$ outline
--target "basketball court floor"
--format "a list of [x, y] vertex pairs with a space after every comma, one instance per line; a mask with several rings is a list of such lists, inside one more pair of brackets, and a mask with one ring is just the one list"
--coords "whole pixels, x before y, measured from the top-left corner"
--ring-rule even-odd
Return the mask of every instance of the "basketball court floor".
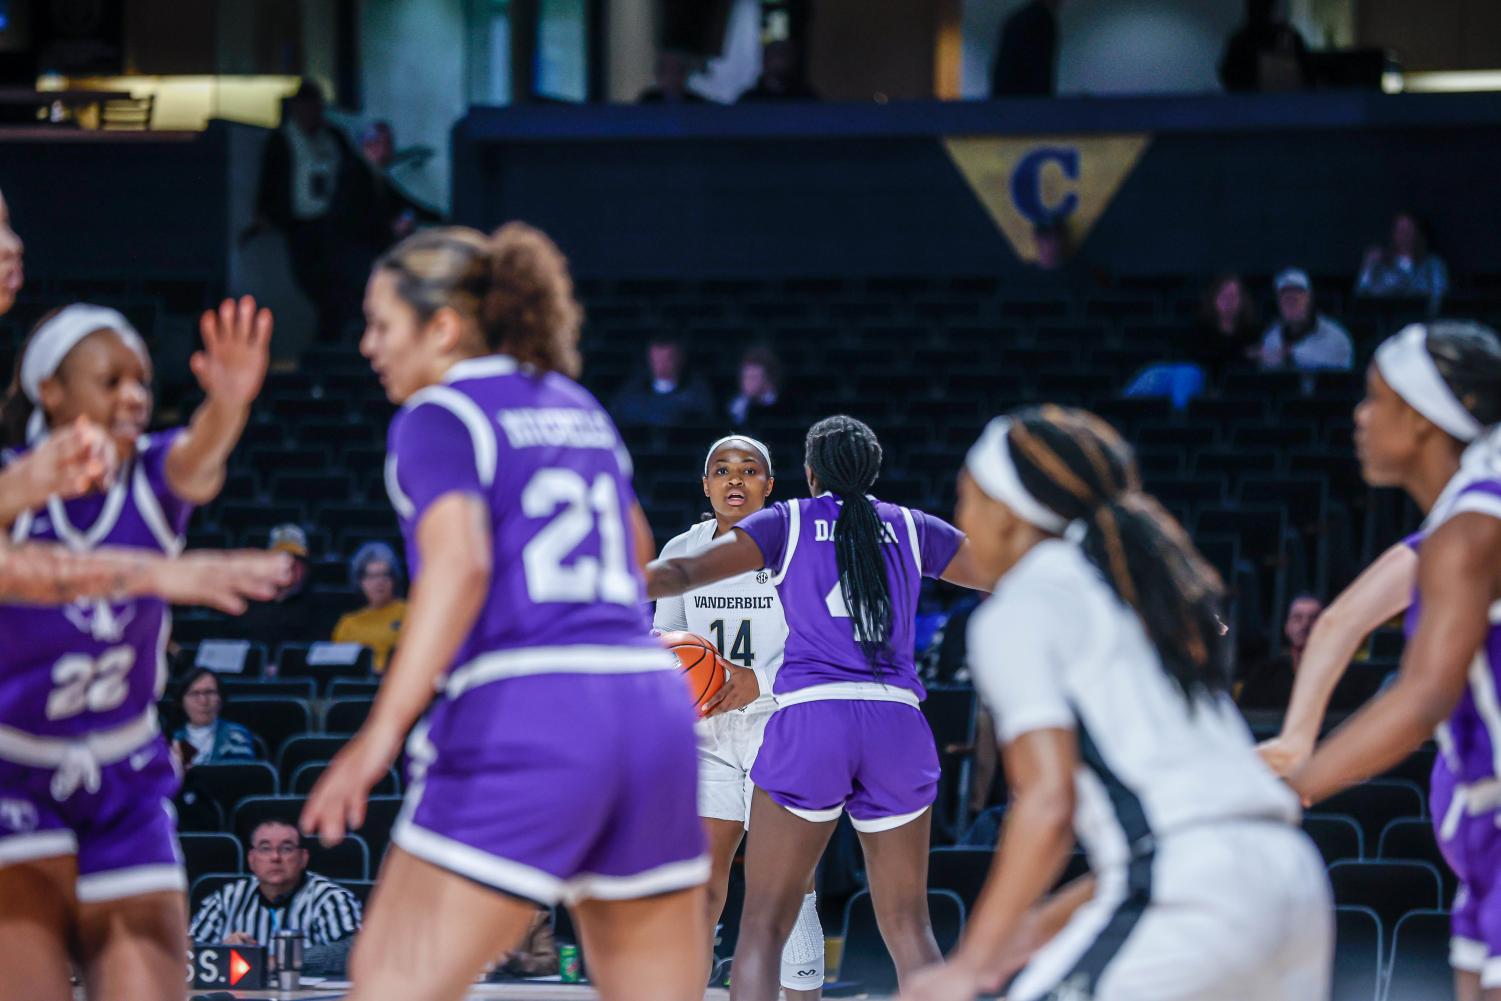
[[[595, 1001], [600, 995], [589, 985], [553, 984], [542, 982], [504, 984], [475, 984], [468, 996], [468, 1001]], [[284, 993], [272, 990], [246, 992], [190, 989], [189, 1001], [229, 1001], [233, 999], [276, 999], [280, 1001], [343, 1001], [349, 986], [346, 982], [329, 982], [325, 984], [310, 984], [306, 990]], [[711, 989], [705, 995], [706, 1001], [728, 1001], [728, 992], [721, 989]]]

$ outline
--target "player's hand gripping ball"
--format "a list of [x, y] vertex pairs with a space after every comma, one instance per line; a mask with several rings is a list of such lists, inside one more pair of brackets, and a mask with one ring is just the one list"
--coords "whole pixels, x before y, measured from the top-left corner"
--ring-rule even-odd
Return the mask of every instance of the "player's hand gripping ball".
[[663, 644], [677, 656], [695, 708], [702, 715], [704, 704], [724, 687], [727, 676], [727, 667], [712, 644], [704, 638], [686, 631], [669, 631], [661, 634], [659, 638]]

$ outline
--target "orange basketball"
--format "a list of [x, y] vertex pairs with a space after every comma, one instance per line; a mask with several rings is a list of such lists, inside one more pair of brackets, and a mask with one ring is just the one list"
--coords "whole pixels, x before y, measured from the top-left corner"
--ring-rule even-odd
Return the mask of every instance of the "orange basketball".
[[679, 659], [682, 672], [695, 706], [700, 708], [724, 686], [726, 679], [726, 672], [716, 648], [704, 638], [686, 631], [672, 631], [661, 634], [660, 639]]

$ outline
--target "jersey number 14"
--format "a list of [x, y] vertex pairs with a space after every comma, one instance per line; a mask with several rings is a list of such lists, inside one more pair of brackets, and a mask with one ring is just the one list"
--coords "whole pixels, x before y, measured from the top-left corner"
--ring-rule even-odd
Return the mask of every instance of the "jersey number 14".
[[726, 623], [723, 619], [710, 622], [710, 629], [714, 634], [714, 642], [722, 657], [739, 663], [748, 668], [753, 666], [755, 657], [752, 644], [750, 620], [742, 620], [731, 645], [726, 653]]

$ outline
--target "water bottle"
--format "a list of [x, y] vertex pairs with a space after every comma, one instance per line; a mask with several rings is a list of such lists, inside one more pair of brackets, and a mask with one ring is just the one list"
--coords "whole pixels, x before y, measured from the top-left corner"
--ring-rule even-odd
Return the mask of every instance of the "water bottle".
[[284, 929], [276, 932], [272, 939], [272, 956], [275, 964], [278, 990], [286, 992], [300, 989], [300, 976], [303, 965], [304, 941], [303, 933], [295, 929]]

